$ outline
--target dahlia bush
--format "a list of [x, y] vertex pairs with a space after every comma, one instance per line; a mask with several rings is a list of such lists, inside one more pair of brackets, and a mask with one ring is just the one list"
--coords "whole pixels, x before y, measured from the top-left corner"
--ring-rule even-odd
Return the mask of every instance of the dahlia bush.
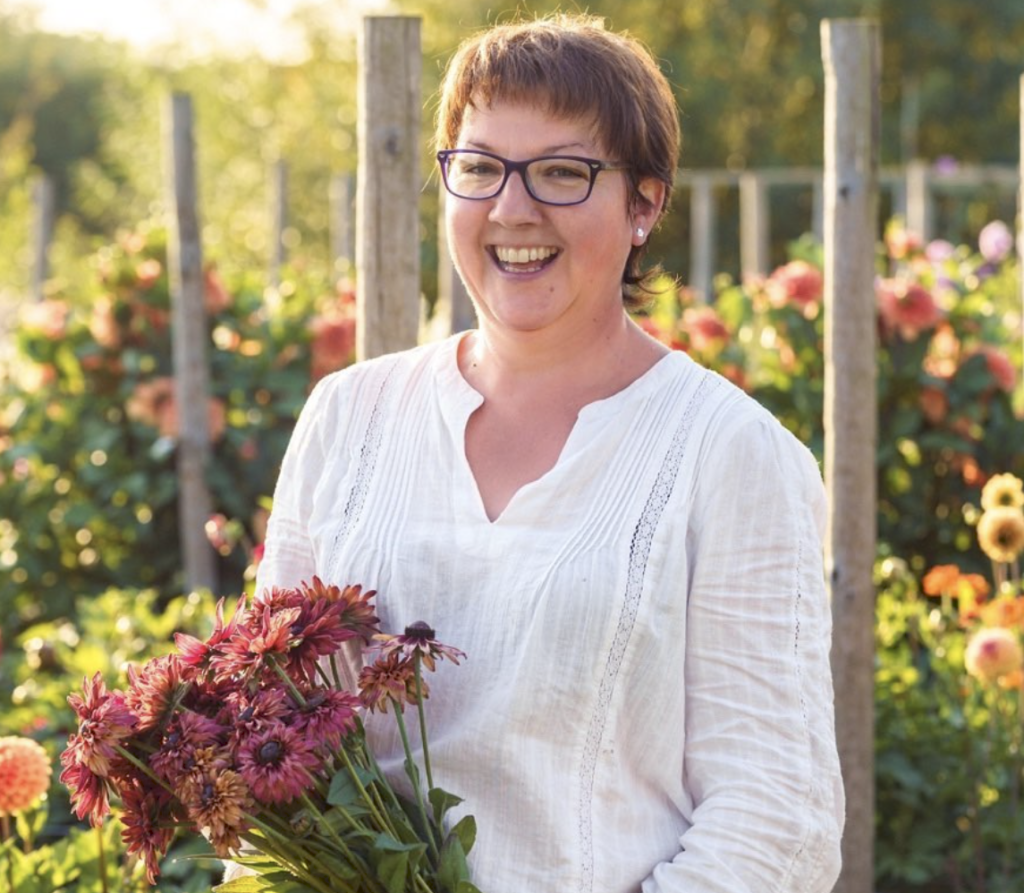
[[[144, 860], [148, 883], [156, 885], [162, 859], [178, 829], [203, 834], [218, 858], [235, 860], [257, 876], [226, 881], [218, 890], [284, 889], [320, 893], [443, 893], [473, 893], [465, 860], [475, 838], [475, 820], [467, 815], [446, 831], [445, 815], [460, 800], [433, 785], [423, 705], [428, 693], [422, 670], [433, 671], [439, 658], [458, 663], [464, 654], [439, 642], [427, 624], [416, 623], [399, 636], [381, 634], [371, 600], [375, 593], [357, 586], [331, 587], [315, 579], [294, 589], [271, 588], [247, 600], [225, 621], [223, 600], [218, 604], [214, 629], [206, 641], [179, 633], [176, 651], [129, 670], [126, 690], [108, 689], [100, 674], [85, 680], [83, 692], [69, 697], [79, 723], [62, 755], [61, 781], [69, 787], [76, 816], [99, 827], [110, 812], [112, 798], [120, 802], [119, 819], [127, 852]], [[390, 710], [405, 744], [410, 797], [399, 793], [385, 777], [368, 746], [362, 719], [364, 712]], [[369, 658], [351, 692], [343, 687], [338, 649], [365, 646]], [[415, 760], [403, 712], [410, 706], [417, 711], [424, 774]]]

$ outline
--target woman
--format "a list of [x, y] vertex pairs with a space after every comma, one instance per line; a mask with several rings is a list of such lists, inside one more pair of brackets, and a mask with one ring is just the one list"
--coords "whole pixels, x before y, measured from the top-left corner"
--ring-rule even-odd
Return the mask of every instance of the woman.
[[[430, 689], [431, 753], [436, 783], [463, 796], [480, 829], [470, 862], [475, 881], [485, 893], [675, 891], [679, 893], [827, 893], [837, 876], [843, 797], [835, 746], [828, 656], [830, 623], [820, 558], [824, 492], [813, 457], [742, 391], [646, 336], [627, 314], [643, 284], [639, 258], [670, 197], [680, 136], [670, 88], [645, 49], [587, 17], [559, 17], [495, 28], [467, 41], [450, 63], [441, 95], [437, 133], [441, 171], [448, 189], [447, 240], [478, 314], [479, 328], [433, 345], [359, 364], [321, 382], [307, 403], [282, 467], [258, 587], [312, 579], [375, 588], [383, 628], [393, 632], [422, 619], [470, 657], [459, 668], [439, 667]], [[401, 781], [401, 749], [390, 724], [369, 722], [374, 746]]]

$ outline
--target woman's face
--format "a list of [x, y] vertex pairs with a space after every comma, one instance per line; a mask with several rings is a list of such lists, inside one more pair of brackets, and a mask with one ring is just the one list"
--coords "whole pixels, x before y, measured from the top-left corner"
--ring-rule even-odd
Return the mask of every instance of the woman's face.
[[[655, 212], [645, 208], [629, 211], [627, 171], [603, 171], [597, 175], [590, 197], [581, 204], [562, 207], [540, 203], [529, 195], [519, 174], [511, 174], [499, 196], [484, 200], [466, 200], [447, 195], [447, 232], [454, 263], [476, 305], [480, 326], [519, 332], [573, 328], [623, 314], [621, 279], [630, 248], [640, 242], [636, 227], [649, 231]], [[467, 107], [456, 148], [482, 150], [515, 161], [550, 155], [574, 155], [616, 164], [624, 159], [609, 158], [587, 121], [552, 116], [542, 105], [500, 102], [488, 107]]]

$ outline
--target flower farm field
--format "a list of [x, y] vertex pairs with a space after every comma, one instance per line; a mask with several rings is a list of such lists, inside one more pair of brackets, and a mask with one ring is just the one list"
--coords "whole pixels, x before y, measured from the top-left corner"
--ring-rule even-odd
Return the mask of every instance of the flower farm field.
[[[106, 703], [105, 696], [82, 700], [83, 682], [99, 673], [108, 689], [129, 689], [128, 667], [166, 658], [182, 642], [208, 642], [241, 594], [251, 593], [277, 468], [298, 410], [316, 379], [353, 361], [355, 318], [352, 288], [292, 273], [280, 285], [286, 299], [268, 307], [258, 282], [224, 281], [210, 268], [204, 283], [212, 388], [207, 412], [213, 443], [209, 482], [214, 506], [205, 531], [216, 553], [220, 592], [186, 592], [181, 573], [176, 511], [179, 420], [172, 380], [165, 233], [152, 227], [123, 235], [92, 258], [96, 277], [76, 294], [28, 306], [12, 334], [0, 381], [0, 570], [0, 892], [145, 891], [149, 875], [163, 892], [207, 891], [220, 880], [221, 864], [209, 842], [186, 830], [145, 824], [146, 808], [104, 777], [107, 767], [81, 742], [60, 762], [87, 703]], [[888, 226], [877, 260], [879, 442], [876, 658], [876, 885], [879, 893], [1007, 893], [1024, 889], [1024, 823], [1019, 819], [1024, 775], [1024, 680], [1021, 639], [1024, 611], [1019, 569], [1024, 542], [1024, 424], [1017, 390], [1021, 337], [1016, 266], [1008, 227], [996, 221], [985, 228], [978, 245], [924, 244], [896, 222]], [[637, 319], [653, 336], [707, 364], [755, 396], [820, 457], [823, 449], [822, 279], [820, 246], [807, 238], [791, 245], [791, 259], [769, 275], [737, 283], [718, 276], [714, 301], [705, 303], [669, 282], [649, 311]], [[126, 839], [112, 818], [92, 828], [88, 818], [109, 788], [114, 815], [129, 819]], [[112, 712], [106, 731], [130, 722]], [[158, 732], [171, 716], [151, 716]]]

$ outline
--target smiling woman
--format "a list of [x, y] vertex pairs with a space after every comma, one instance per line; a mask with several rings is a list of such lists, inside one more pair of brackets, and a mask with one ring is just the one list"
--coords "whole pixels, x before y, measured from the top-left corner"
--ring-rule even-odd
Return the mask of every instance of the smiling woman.
[[[479, 830], [469, 862], [475, 884], [487, 893], [529, 890], [580, 893], [828, 893], [838, 875], [843, 793], [835, 744], [829, 654], [831, 627], [822, 566], [824, 488], [812, 454], [750, 397], [679, 352], [671, 353], [634, 324], [627, 310], [644, 298], [647, 238], [667, 206], [677, 166], [679, 131], [672, 90], [643, 46], [588, 16], [556, 16], [497, 26], [468, 39], [449, 64], [442, 88], [436, 142], [445, 185], [447, 245], [477, 310], [478, 328], [442, 342], [360, 363], [320, 382], [303, 411], [281, 470], [257, 585], [261, 589], [317, 576], [340, 586], [356, 579], [375, 589], [381, 623], [396, 630], [423, 616], [471, 656], [457, 676], [440, 673], [431, 689], [433, 774], [443, 788], [459, 791]], [[386, 774], [401, 777], [404, 750], [391, 726], [369, 719], [366, 732]], [[359, 676], [361, 656], [347, 654], [348, 674]]]

